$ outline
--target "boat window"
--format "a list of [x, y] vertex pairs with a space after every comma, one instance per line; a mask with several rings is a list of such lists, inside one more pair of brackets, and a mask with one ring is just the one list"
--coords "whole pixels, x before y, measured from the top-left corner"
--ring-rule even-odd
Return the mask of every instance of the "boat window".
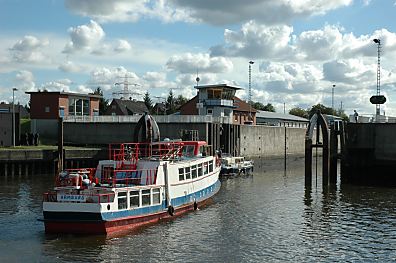
[[156, 204], [160, 204], [160, 190], [159, 188], [155, 188], [153, 189], [152, 190], [152, 194], [153, 202], [151, 203]]
[[101, 182], [104, 183], [109, 183], [109, 179], [113, 176], [114, 172], [114, 167], [104, 166], [102, 167], [101, 176]]
[[187, 145], [183, 147], [183, 151], [182, 152], [183, 156], [190, 157], [194, 156], [194, 146], [192, 145]]
[[199, 177], [203, 175], [202, 163], [198, 164], [198, 175]]
[[185, 178], [187, 179], [191, 179], [190, 168], [191, 167], [185, 167]]
[[124, 209], [128, 208], [127, 207], [127, 193], [125, 192], [119, 192], [118, 195], [118, 208], [119, 210]]
[[213, 160], [209, 161], [209, 173], [212, 173], [213, 171]]
[[207, 175], [208, 173], [208, 162], [204, 162], [206, 163], [203, 163], [203, 167], [204, 175]]
[[139, 206], [139, 192], [138, 190], [136, 191], [130, 191], [130, 208], [140, 207]]
[[179, 181], [183, 181], [184, 179], [184, 168], [179, 168]]
[[150, 189], [144, 189], [146, 190], [142, 190], [142, 206], [145, 206], [150, 205], [151, 201], [150, 203]]
[[193, 180], [195, 178], [197, 178], [197, 167], [198, 166], [194, 165], [191, 167], [192, 176]]

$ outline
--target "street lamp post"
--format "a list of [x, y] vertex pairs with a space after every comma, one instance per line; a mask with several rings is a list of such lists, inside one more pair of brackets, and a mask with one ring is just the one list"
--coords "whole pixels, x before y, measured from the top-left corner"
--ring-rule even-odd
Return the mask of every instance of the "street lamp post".
[[17, 88], [13, 88], [12, 91], [13, 91], [13, 95], [12, 110], [13, 111], [12, 114], [12, 135], [13, 143], [13, 147], [15, 147], [15, 105], [14, 107], [15, 102], [14, 95], [15, 91], [19, 90]]
[[253, 124], [253, 120], [251, 112], [252, 105], [251, 104], [251, 98], [252, 94], [251, 89], [251, 67], [254, 63], [253, 61], [249, 61], [249, 92], [248, 96], [249, 102], [249, 114], [250, 122], [251, 120]]
[[334, 89], [336, 85], [334, 83], [332, 86], [332, 113], [334, 116]]

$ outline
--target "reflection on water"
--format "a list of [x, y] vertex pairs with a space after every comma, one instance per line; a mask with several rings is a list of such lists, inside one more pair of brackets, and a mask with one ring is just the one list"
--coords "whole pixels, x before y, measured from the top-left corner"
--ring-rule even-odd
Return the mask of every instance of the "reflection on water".
[[248, 261], [273, 262], [297, 262], [302, 261], [319, 262], [396, 261], [396, 189], [355, 186], [341, 186], [322, 188], [318, 177], [318, 188], [314, 182], [312, 189], [304, 189], [304, 174], [303, 159], [289, 159], [286, 173], [283, 169], [283, 160], [262, 160], [256, 162], [254, 176], [236, 177], [222, 180], [221, 190], [213, 199], [213, 203], [187, 215], [153, 225], [128, 234], [116, 237], [61, 235], [45, 235], [43, 224], [35, 219], [41, 218], [41, 194], [53, 184], [51, 176], [34, 177], [15, 179], [0, 179], [0, 261], [53, 262], [118, 262], [127, 261], [150, 262], [166, 261], [187, 262], [244, 262]]

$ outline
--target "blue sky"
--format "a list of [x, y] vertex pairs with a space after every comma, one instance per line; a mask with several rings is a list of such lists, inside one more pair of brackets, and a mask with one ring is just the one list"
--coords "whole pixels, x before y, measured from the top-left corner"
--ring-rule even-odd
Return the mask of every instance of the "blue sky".
[[[380, 37], [383, 48], [381, 63], [381, 92], [387, 96], [388, 102], [381, 108], [388, 115], [396, 116], [396, 67], [393, 62], [396, 57], [396, 27], [393, 17], [396, 11], [395, 0], [304, 0], [298, 1], [276, 0], [256, 0], [247, 2], [235, 0], [222, 1], [216, 0], [187, 1], [183, 0], [116, 0], [112, 1], [102, 0], [0, 0], [0, 101], [12, 101], [12, 87], [18, 88], [16, 99], [25, 105], [29, 98], [24, 92], [39, 89], [88, 92], [100, 85], [110, 100], [113, 92], [121, 89], [113, 84], [120, 81], [127, 75], [130, 82], [139, 85], [131, 86], [135, 92], [142, 94], [147, 91], [154, 96], [166, 96], [170, 89], [191, 98], [196, 92], [193, 88], [198, 70], [202, 84], [228, 83], [246, 88], [248, 84], [248, 61], [255, 61], [252, 70], [252, 88], [253, 100], [274, 105], [278, 112], [282, 112], [284, 102], [287, 109], [298, 107], [306, 108], [319, 102], [331, 107], [331, 86], [336, 84], [334, 101], [335, 107], [339, 108], [342, 100], [343, 107], [348, 114], [356, 109], [363, 114], [375, 114], [375, 107], [369, 103], [369, 97], [375, 93], [376, 77], [376, 46], [371, 39]], [[247, 100], [247, 90], [242, 90], [237, 96]], [[142, 96], [134, 95], [138, 100]]]

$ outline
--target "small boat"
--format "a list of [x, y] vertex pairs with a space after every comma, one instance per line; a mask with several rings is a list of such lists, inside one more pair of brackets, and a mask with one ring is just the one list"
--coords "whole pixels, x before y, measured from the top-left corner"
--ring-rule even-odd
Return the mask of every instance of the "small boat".
[[235, 175], [239, 175], [243, 174], [245, 175], [250, 174], [253, 172], [254, 164], [253, 160], [247, 160], [246, 161], [244, 157], [237, 156], [237, 157], [229, 155], [225, 154], [227, 155], [222, 155], [221, 160], [221, 170], [220, 175], [226, 176]]
[[66, 233], [107, 234], [130, 230], [143, 225], [182, 214], [190, 210], [196, 210], [220, 190], [219, 174], [221, 169], [219, 159], [214, 156], [206, 156], [205, 148], [207, 144], [203, 141], [162, 141], [147, 143], [132, 143], [110, 144], [108, 160], [100, 160], [96, 168], [74, 169], [68, 169], [60, 173], [56, 178], [55, 188], [44, 194], [43, 207], [44, 224], [46, 233]]

